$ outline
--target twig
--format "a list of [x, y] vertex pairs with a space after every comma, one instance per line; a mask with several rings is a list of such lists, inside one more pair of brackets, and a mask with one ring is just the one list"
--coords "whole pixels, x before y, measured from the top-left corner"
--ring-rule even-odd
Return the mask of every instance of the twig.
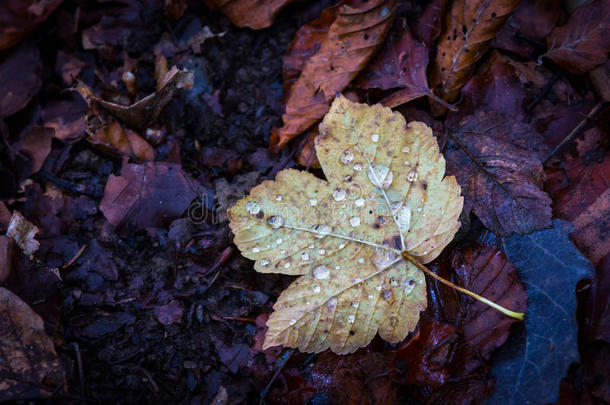
[[79, 375], [80, 385], [80, 393], [82, 397], [86, 397], [85, 388], [85, 384], [83, 368], [82, 359], [78, 343], [74, 342], [72, 344], [76, 355], [77, 365]]
[[490, 306], [508, 316], [515, 319], [523, 321], [525, 314], [509, 310], [477, 294], [455, 284], [437, 275], [426, 267], [413, 256], [406, 251], [401, 252], [401, 254], [404, 259], [412, 263], [422, 271], [430, 276], [462, 293], [467, 295]]
[[82, 255], [85, 250], [87, 246], [87, 244], [84, 244], [79, 250], [73, 258], [66, 264], [62, 266], [62, 269], [65, 269], [69, 267]]
[[593, 118], [601, 109], [605, 103], [603, 101], [599, 101], [586, 116], [553, 150], [543, 161], [543, 164], [545, 164], [560, 150], [568, 143], [574, 139], [584, 127], [587, 123], [589, 119]]
[[153, 389], [155, 392], [159, 392], [159, 390], [158, 385], [157, 385], [149, 371], [142, 367], [137, 366], [136, 369], [142, 372], [145, 376], [151, 385]]
[[546, 84], [544, 88], [542, 90], [536, 97], [526, 108], [527, 111], [531, 111], [544, 97], [552, 87], [559, 78], [560, 78], [561, 74], [557, 72], [556, 71]]
[[294, 349], [289, 349], [285, 351], [278, 363], [278, 368], [272, 378], [263, 391], [261, 391], [259, 405], [262, 405], [265, 398], [270, 388], [288, 361], [294, 353]]

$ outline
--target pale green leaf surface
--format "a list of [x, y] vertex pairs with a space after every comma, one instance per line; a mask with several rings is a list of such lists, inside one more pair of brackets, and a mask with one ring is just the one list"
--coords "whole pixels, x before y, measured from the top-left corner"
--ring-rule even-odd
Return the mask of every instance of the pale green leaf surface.
[[349, 353], [369, 343], [377, 332], [388, 342], [399, 342], [414, 329], [426, 304], [425, 278], [421, 271], [401, 258], [400, 252], [405, 249], [424, 263], [435, 258], [452, 239], [459, 226], [458, 218], [464, 202], [454, 176], [444, 178], [445, 162], [430, 128], [419, 122], [406, 123], [401, 115], [379, 105], [370, 106], [351, 102], [342, 96], [335, 100], [320, 127], [321, 136], [316, 139], [316, 150], [327, 181], [319, 179], [310, 173], [289, 169], [279, 172], [275, 181], [265, 181], [229, 209], [228, 213], [236, 244], [246, 257], [256, 261], [255, 270], [265, 273], [280, 273], [300, 276], [280, 296], [269, 319], [265, 347], [281, 344], [308, 352], [319, 352], [328, 348], [337, 353]]

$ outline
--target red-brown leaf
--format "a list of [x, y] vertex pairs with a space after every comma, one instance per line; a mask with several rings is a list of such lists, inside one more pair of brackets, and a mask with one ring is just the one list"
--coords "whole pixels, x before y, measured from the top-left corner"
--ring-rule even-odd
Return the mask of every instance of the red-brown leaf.
[[16, 44], [37, 26], [48, 18], [49, 15], [61, 4], [63, 0], [3, 0], [0, 4], [0, 50], [6, 49]]
[[269, 27], [277, 14], [283, 7], [296, 0], [259, 0], [255, 1], [247, 0], [204, 0], [207, 6], [213, 9], [221, 9], [222, 11], [233, 24], [239, 27], [249, 27], [253, 29], [260, 29]]
[[447, 6], [448, 0], [432, 0], [428, 5], [421, 16], [417, 20], [413, 28], [413, 34], [416, 39], [424, 43], [428, 48], [432, 49], [434, 42], [439, 36], [441, 32], [441, 21]]
[[576, 9], [572, 14], [567, 24], [554, 29], [551, 35], [547, 37], [547, 43], [548, 51], [542, 56], [547, 56], [560, 66], [572, 73], [581, 74], [586, 72], [603, 63], [607, 60], [607, 55], [610, 50], [610, 3], [606, 0], [597, 0]]
[[449, 102], [453, 102], [458, 98], [460, 91], [475, 67], [478, 60], [483, 56], [491, 41], [502, 26], [505, 20], [521, 1], [519, 0], [475, 1], [457, 0], [452, 3], [451, 9], [446, 11], [443, 21], [443, 28], [440, 41], [437, 47], [437, 57], [433, 66], [431, 83], [437, 96]]
[[322, 118], [329, 109], [330, 103], [338, 92], [342, 91], [365, 66], [383, 41], [392, 21], [397, 0], [376, 0], [365, 3], [353, 0], [347, 0], [338, 8], [336, 17], [320, 44], [319, 50], [303, 64], [302, 72], [287, 94], [283, 118], [284, 126], [273, 130], [270, 144], [273, 150], [280, 150], [293, 138], [308, 129]]
[[426, 46], [414, 40], [405, 21], [396, 22], [397, 28], [387, 37], [386, 42], [381, 51], [366, 68], [359, 77], [357, 85], [365, 89], [376, 88], [387, 90], [397, 88], [402, 88], [380, 101], [384, 105], [392, 108], [417, 98], [427, 95], [434, 97], [428, 85], [426, 72], [428, 64], [428, 50]]
[[155, 162], [151, 162], [144, 164], [125, 164], [122, 168], [120, 176], [110, 175], [105, 188], [104, 196], [100, 204], [100, 209], [109, 222], [116, 226], [126, 222], [134, 225], [138, 228], [157, 227], [164, 226], [181, 215], [196, 196], [196, 185], [193, 180], [181, 170], [180, 166], [171, 163]]
[[509, 235], [515, 232], [523, 234], [551, 226], [551, 200], [547, 194], [541, 190], [544, 174], [540, 158], [541, 136], [528, 125], [512, 120], [508, 117], [496, 112], [480, 112], [462, 120], [457, 128], [453, 128], [445, 153], [447, 161], [447, 173], [455, 175], [462, 189], [465, 200], [464, 209], [473, 211], [488, 229], [499, 235]]

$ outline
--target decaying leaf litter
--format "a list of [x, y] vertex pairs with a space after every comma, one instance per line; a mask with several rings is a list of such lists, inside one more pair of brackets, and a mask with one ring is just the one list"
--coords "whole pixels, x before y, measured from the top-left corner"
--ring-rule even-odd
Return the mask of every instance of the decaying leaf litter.
[[[172, 401], [300, 403], [399, 403], [408, 400], [425, 403], [542, 402], [581, 403], [585, 398], [606, 401], [607, 355], [607, 188], [607, 1], [593, 1], [579, 8], [554, 1], [490, 2], [433, 1], [422, 5], [404, 1], [330, 2], [263, 1], [251, 8], [245, 0], [196, 2], [109, 3], [95, 7], [70, 2], [19, 2], [2, 13], [0, 85], [5, 90], [0, 107], [2, 143], [0, 225], [8, 231], [12, 218], [23, 218], [23, 234], [14, 229], [0, 238], [0, 276], [18, 320], [4, 313], [0, 323], [17, 336], [36, 313], [45, 325], [38, 343], [28, 346], [14, 338], [11, 353], [32, 351], [49, 366], [38, 374], [18, 355], [9, 372], [10, 388], [1, 390], [2, 399], [51, 397], [50, 401], [103, 400], [122, 403]], [[426, 311], [417, 312], [417, 327], [405, 337], [384, 335], [384, 322], [392, 322], [392, 314], [379, 318], [381, 335], [395, 345], [376, 338], [354, 346], [350, 336], [360, 337], [362, 309], [352, 307], [329, 330], [340, 332], [320, 345], [361, 350], [341, 356], [328, 351], [312, 357], [279, 346], [263, 349], [263, 341], [284, 311], [271, 305], [296, 305], [285, 297], [299, 278], [257, 273], [262, 259], [248, 262], [235, 246], [223, 211], [259, 185], [306, 178], [316, 184], [351, 183], [375, 188], [366, 170], [354, 175], [337, 170], [316, 148], [334, 131], [319, 123], [340, 93], [363, 107], [380, 103], [393, 107], [406, 123], [421, 122], [446, 162], [446, 180], [455, 176], [465, 202], [457, 234], [427, 266], [432, 273], [510, 310], [528, 313], [524, 325], [430, 277], [426, 277]], [[337, 224], [352, 232], [388, 220], [372, 233], [402, 249], [388, 211], [368, 218], [366, 212], [343, 218], [338, 212], [306, 225]], [[329, 254], [336, 242], [329, 235], [315, 239], [310, 261], [326, 265], [329, 285], [341, 284], [341, 270], [370, 267], [370, 262], [348, 257], [337, 265]], [[388, 201], [394, 201], [404, 172], [385, 162], [373, 169], [387, 183]], [[370, 296], [397, 298], [397, 279], [375, 285]], [[298, 271], [297, 262], [283, 260], [279, 271]], [[534, 371], [553, 363], [542, 384]], [[565, 273], [560, 279], [544, 277], [548, 267]], [[32, 256], [25, 255], [14, 238], [22, 238]], [[414, 205], [408, 225], [421, 220]], [[355, 248], [353, 240], [337, 252]], [[571, 220], [570, 227], [551, 218]]]

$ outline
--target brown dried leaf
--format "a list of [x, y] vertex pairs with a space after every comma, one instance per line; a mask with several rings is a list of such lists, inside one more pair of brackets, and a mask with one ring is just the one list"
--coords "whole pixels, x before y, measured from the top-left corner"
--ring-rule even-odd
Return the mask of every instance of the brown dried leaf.
[[544, 174], [540, 158], [541, 136], [528, 125], [512, 120], [502, 114], [494, 112], [480, 112], [462, 119], [457, 128], [453, 129], [445, 152], [448, 172], [454, 174], [464, 189], [465, 209], [473, 211], [488, 229], [499, 235], [507, 236], [515, 232], [524, 234], [551, 226], [551, 199], [541, 188], [544, 178]]
[[555, 28], [547, 40], [548, 51], [540, 57], [548, 57], [560, 66], [572, 73], [581, 74], [586, 72], [605, 62], [610, 51], [610, 2], [602, 0], [597, 0], [576, 9], [571, 15], [568, 23], [560, 27]]
[[269, 27], [277, 14], [283, 7], [295, 1], [296, 0], [259, 0], [255, 1], [247, 0], [204, 0], [207, 6], [214, 10], [221, 9], [222, 11], [233, 24], [239, 27], [249, 27], [253, 29], [260, 29]]
[[26, 220], [20, 212], [14, 211], [8, 227], [6, 235], [14, 240], [22, 250], [26, 256], [29, 256], [38, 250], [40, 243], [34, 238], [40, 229], [30, 222]]
[[433, 65], [431, 81], [435, 93], [444, 100], [452, 102], [458, 98], [461, 89], [474, 69], [476, 63], [483, 55], [494, 37], [510, 14], [519, 4], [520, 0], [473, 1], [457, 0], [452, 3], [451, 8], [445, 13], [441, 38], [437, 48], [437, 57]]
[[163, 80], [164, 86], [155, 92], [130, 106], [124, 106], [103, 100], [97, 96], [88, 88], [81, 83], [79, 84], [78, 89], [82, 96], [89, 100], [92, 104], [97, 105], [106, 110], [111, 114], [132, 128], [136, 129], [140, 129], [155, 122], [163, 109], [171, 100], [179, 89], [192, 89], [194, 77], [192, 72], [187, 70], [180, 70], [174, 66], [165, 76]]
[[[336, 11], [336, 17], [320, 44], [318, 51], [304, 63], [300, 76], [288, 92], [283, 117], [284, 126], [273, 130], [270, 143], [273, 150], [282, 149], [291, 139], [308, 129], [323, 117], [337, 93], [342, 91], [365, 66], [383, 41], [391, 25], [397, 0], [375, 0], [365, 3], [353, 0], [345, 1]], [[325, 12], [321, 18], [327, 18], [331, 12]], [[294, 42], [293, 47], [301, 42]], [[307, 46], [305, 52], [311, 49]]]
[[136, 226], [137, 228], [158, 227], [164, 226], [181, 215], [196, 196], [196, 185], [182, 170], [178, 165], [160, 162], [151, 162], [144, 164], [125, 164], [122, 168], [120, 176], [110, 175], [106, 184], [103, 198], [100, 204], [100, 209], [109, 222], [116, 226], [126, 222]]
[[92, 144], [97, 146], [101, 149], [114, 155], [130, 157], [137, 161], [152, 161], [155, 157], [155, 152], [153, 148], [148, 142], [133, 131], [124, 128], [116, 121], [107, 126], [98, 130], [94, 133], [89, 133], [88, 139]]
[[439, 36], [441, 32], [441, 19], [447, 7], [448, 0], [433, 0], [428, 5], [422, 14], [417, 20], [413, 28], [413, 34], [416, 39], [422, 42], [430, 49], [434, 46], [434, 42]]
[[0, 235], [0, 283], [3, 283], [8, 277], [11, 271], [12, 266], [13, 246], [13, 239], [5, 235]]
[[61, 4], [63, 0], [5, 0], [0, 3], [0, 50], [4, 50], [16, 44], [37, 26], [48, 18], [49, 15]]
[[42, 63], [39, 51], [35, 46], [30, 43], [24, 43], [13, 50], [0, 64], [0, 93], [2, 96], [0, 99], [0, 119], [13, 114], [25, 107], [41, 88], [42, 82]]
[[464, 204], [454, 177], [443, 177], [445, 162], [430, 128], [419, 122], [406, 123], [401, 115], [379, 105], [369, 106], [338, 97], [320, 127], [321, 136], [316, 139], [316, 152], [328, 181], [321, 180], [309, 173], [289, 169], [279, 172], [275, 181], [265, 181], [227, 211], [235, 237], [234, 241], [245, 256], [256, 261], [254, 268], [259, 272], [301, 275], [280, 296], [269, 319], [265, 347], [281, 344], [308, 352], [318, 352], [330, 347], [335, 353], [349, 353], [369, 343], [377, 332], [389, 342], [400, 342], [417, 324], [420, 311], [426, 307], [424, 275], [413, 264], [402, 259], [400, 252], [405, 249], [425, 263], [435, 258], [451, 240], [459, 227], [458, 217]]
[[65, 372], [55, 351], [51, 338], [46, 334], [43, 321], [27, 304], [9, 290], [0, 287], [0, 329], [2, 333], [2, 340], [0, 346], [0, 395], [0, 401], [20, 401], [48, 396], [53, 392], [53, 387], [44, 384], [51, 382], [56, 385], [64, 382]]
[[389, 35], [383, 48], [377, 56], [362, 73], [356, 85], [366, 89], [377, 88], [387, 90], [397, 88], [402, 88], [380, 101], [383, 105], [393, 108], [412, 100], [424, 96], [436, 98], [428, 86], [426, 71], [428, 64], [428, 50], [426, 46], [414, 40], [405, 21], [398, 22], [399, 27]]

